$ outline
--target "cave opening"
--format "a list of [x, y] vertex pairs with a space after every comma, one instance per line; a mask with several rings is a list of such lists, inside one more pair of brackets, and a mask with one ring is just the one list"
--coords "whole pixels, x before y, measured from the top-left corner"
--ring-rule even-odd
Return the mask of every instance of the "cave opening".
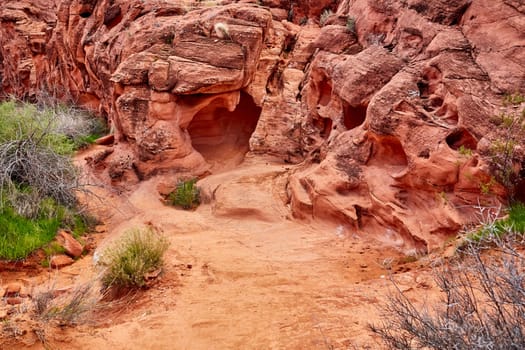
[[366, 118], [367, 107], [369, 107], [365, 104], [354, 106], [345, 103], [343, 107], [344, 117], [343, 121], [345, 126], [348, 131], [362, 125]]
[[319, 117], [321, 118], [314, 118], [312, 122], [313, 124], [319, 131], [320, 136], [324, 139], [328, 138], [332, 130], [333, 126], [333, 121], [329, 118], [325, 118]]
[[457, 151], [462, 147], [466, 149], [475, 150], [477, 147], [477, 141], [473, 135], [469, 133], [466, 129], [460, 128], [450, 133], [446, 138], [446, 142], [450, 148]]
[[398, 138], [393, 136], [375, 136], [373, 139], [371, 157], [366, 165], [378, 165], [382, 167], [386, 166], [405, 167], [408, 165], [408, 160], [402, 144]]
[[211, 171], [216, 173], [221, 171], [230, 169], [240, 164], [249, 150], [249, 140], [257, 125], [261, 112], [261, 108], [255, 104], [252, 97], [246, 93], [241, 92], [240, 101], [234, 111], [230, 111], [222, 106], [218, 107], [213, 104], [209, 105], [200, 111], [194, 116], [187, 129], [191, 138], [193, 148], [202, 155], [211, 167]]
[[319, 95], [318, 104], [322, 106], [326, 106], [330, 103], [331, 99], [332, 91], [332, 87], [329, 81], [325, 78], [320, 83], [318, 89], [319, 87]]

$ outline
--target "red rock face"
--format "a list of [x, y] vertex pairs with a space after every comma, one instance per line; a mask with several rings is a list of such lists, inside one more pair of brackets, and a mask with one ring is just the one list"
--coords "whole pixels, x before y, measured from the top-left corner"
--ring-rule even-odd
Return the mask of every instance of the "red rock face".
[[[491, 205], [505, 198], [504, 189], [492, 181], [488, 161], [492, 144], [502, 137], [492, 117], [500, 113], [504, 93], [525, 93], [525, 7], [517, 0], [391, 1], [262, 1], [262, 7], [245, 1], [221, 6], [196, 8], [174, 1], [73, 0], [5, 1], [0, 10], [0, 73], [2, 93], [39, 98], [44, 92], [90, 108], [107, 117], [114, 134], [114, 145], [92, 160], [114, 182], [135, 182], [161, 172], [199, 175], [241, 162], [246, 152], [273, 155], [286, 162], [301, 164], [290, 176], [289, 192], [292, 214], [297, 218], [330, 220], [350, 232], [374, 235], [406, 249], [427, 250], [437, 246], [466, 223], [476, 221], [473, 204]], [[322, 12], [324, 27], [319, 27]]]

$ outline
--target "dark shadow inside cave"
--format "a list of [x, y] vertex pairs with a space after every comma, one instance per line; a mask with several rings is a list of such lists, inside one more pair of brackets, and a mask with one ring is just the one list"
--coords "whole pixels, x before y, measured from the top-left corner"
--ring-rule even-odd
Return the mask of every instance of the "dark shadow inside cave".
[[319, 117], [319, 118], [314, 119], [312, 122], [315, 127], [320, 131], [320, 135], [323, 139], [327, 139], [329, 136], [331, 132], [333, 125], [333, 121], [331, 120], [332, 119]]
[[347, 130], [353, 129], [361, 125], [366, 120], [367, 105], [352, 106], [344, 102], [344, 124]]
[[332, 87], [330, 83], [327, 79], [323, 79], [319, 84], [318, 88], [319, 90], [319, 95], [318, 104], [322, 106], [327, 106], [331, 100], [332, 91]]
[[477, 147], [477, 141], [474, 136], [471, 135], [467, 130], [463, 128], [459, 128], [447, 136], [446, 139], [448, 146], [454, 150], [458, 150], [462, 147], [466, 149], [475, 150]]
[[257, 125], [261, 111], [261, 108], [256, 105], [251, 96], [241, 91], [240, 101], [233, 113], [222, 107], [218, 108], [212, 104], [206, 107], [197, 113], [189, 124], [188, 129], [192, 142], [193, 148], [201, 154], [211, 166], [211, 171], [216, 172], [233, 168], [242, 162], [246, 153], [249, 151], [249, 140]]

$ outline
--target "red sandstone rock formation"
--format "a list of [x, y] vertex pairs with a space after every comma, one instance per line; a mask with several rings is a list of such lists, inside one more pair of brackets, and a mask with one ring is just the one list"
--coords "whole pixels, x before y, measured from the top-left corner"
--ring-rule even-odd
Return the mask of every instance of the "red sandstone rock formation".
[[[286, 162], [299, 164], [290, 177], [288, 195], [294, 217], [305, 219], [327, 219], [352, 232], [367, 232], [406, 249], [426, 250], [434, 247], [474, 218], [472, 204], [491, 204], [504, 198], [504, 189], [491, 182], [488, 160], [491, 144], [501, 136], [490, 118], [499, 113], [503, 94], [525, 91], [525, 8], [519, 0], [392, 1], [388, 0], [298, 1], [274, 0], [229, 2], [212, 7], [194, 8], [184, 2], [156, 0], [54, 0], [23, 1], [5, 0], [0, 9], [0, 75], [2, 92], [30, 98], [46, 92], [63, 99], [68, 98], [107, 117], [114, 134], [115, 144], [90, 161], [105, 170], [112, 181], [132, 183], [161, 172], [202, 174], [241, 162], [246, 152], [270, 154]], [[481, 193], [482, 185], [491, 183], [490, 193]], [[471, 157], [460, 153], [460, 148], [473, 150]], [[322, 11], [325, 17], [322, 29], [319, 24]]]

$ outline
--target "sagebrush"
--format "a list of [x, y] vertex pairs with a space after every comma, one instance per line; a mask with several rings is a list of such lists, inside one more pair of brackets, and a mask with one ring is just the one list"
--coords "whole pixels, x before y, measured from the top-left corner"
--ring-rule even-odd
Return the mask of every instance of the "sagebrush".
[[468, 241], [461, 249], [460, 253], [454, 261], [436, 267], [434, 273], [436, 282], [445, 297], [435, 305], [418, 306], [410, 300], [397, 287], [397, 292], [390, 296], [388, 303], [383, 308], [383, 322], [378, 325], [371, 325], [371, 330], [379, 336], [388, 348], [397, 349], [525, 349], [525, 256], [522, 249], [524, 243], [522, 234], [516, 232], [507, 226], [505, 233], [484, 237], [475, 241]]

